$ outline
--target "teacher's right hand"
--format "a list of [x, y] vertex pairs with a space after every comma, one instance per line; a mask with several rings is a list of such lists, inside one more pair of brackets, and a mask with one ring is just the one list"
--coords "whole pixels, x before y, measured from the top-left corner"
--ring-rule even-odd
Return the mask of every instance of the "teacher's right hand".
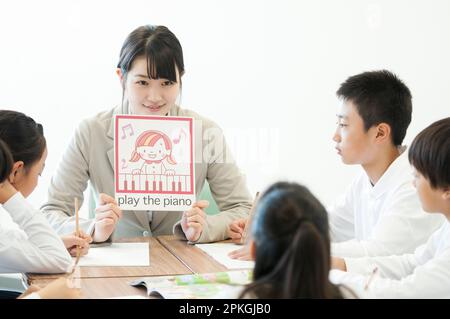
[[95, 211], [96, 216], [95, 219], [95, 227], [93, 235], [93, 242], [103, 242], [107, 240], [111, 235], [114, 230], [119, 219], [122, 218], [122, 212], [114, 198], [101, 192], [99, 196], [99, 200], [100, 206], [97, 207]]

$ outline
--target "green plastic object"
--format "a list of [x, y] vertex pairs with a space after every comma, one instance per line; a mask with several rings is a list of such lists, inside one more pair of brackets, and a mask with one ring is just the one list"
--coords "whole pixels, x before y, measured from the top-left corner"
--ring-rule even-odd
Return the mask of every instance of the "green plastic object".
[[205, 210], [205, 212], [209, 215], [214, 215], [219, 213], [220, 212], [219, 208], [212, 195], [211, 192], [208, 182], [205, 181], [204, 187], [199, 195], [198, 199], [201, 200], [205, 200], [209, 201], [209, 205]]

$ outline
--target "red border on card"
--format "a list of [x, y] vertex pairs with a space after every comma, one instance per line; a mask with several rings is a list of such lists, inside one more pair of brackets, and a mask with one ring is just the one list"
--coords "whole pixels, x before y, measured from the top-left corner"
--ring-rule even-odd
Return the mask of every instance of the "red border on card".
[[[193, 167], [194, 163], [193, 158], [193, 118], [178, 117], [156, 116], [142, 116], [120, 115], [115, 115], [115, 161], [114, 165], [115, 173], [115, 189], [116, 193], [132, 193], [155, 194], [175, 194], [194, 195], [194, 172]], [[118, 165], [119, 161], [118, 156], [118, 136], [119, 132], [118, 128], [120, 119], [145, 119], [168, 120], [185, 121], [189, 122], [190, 142], [191, 153], [190, 170], [190, 176], [191, 190], [190, 192], [174, 191], [160, 191], [156, 192], [148, 191], [131, 190], [125, 191], [120, 191], [118, 186], [119, 182], [118, 173]]]

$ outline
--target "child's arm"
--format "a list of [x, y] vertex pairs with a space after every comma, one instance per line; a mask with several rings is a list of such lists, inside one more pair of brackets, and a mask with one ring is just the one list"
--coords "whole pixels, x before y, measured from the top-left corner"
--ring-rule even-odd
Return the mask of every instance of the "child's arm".
[[[400, 298], [404, 299], [417, 298], [450, 298], [449, 288], [450, 286], [450, 277], [449, 273], [450, 265], [450, 252], [448, 251], [438, 257], [432, 259], [428, 262], [418, 266], [408, 275], [397, 279], [385, 278], [386, 274], [377, 276], [370, 281], [370, 285], [365, 289], [369, 280], [370, 275], [362, 275], [349, 272], [345, 273], [339, 272], [330, 274], [334, 283], [339, 283], [347, 285], [351, 288], [353, 288], [358, 292], [367, 292], [369, 297], [374, 298]], [[397, 261], [395, 261], [387, 268], [392, 269]], [[386, 258], [383, 263], [386, 267], [388, 262]], [[392, 261], [397, 258], [393, 256]], [[377, 262], [377, 265], [381, 263]]]
[[66, 272], [72, 261], [71, 257], [64, 246], [62, 241], [48, 223], [44, 216], [27, 202], [19, 192], [17, 192], [3, 204], [3, 208], [9, 212], [12, 218], [20, 227], [27, 234], [28, 238], [24, 237], [22, 233], [15, 230], [10, 230], [0, 229], [0, 245], [1, 255], [0, 272], [30, 272], [53, 273], [61, 273]]
[[404, 254], [406, 255], [396, 256], [373, 257], [351, 258], [340, 258], [332, 257], [332, 268], [344, 271], [366, 275], [370, 274], [375, 267], [379, 270], [382, 277], [394, 279], [401, 279], [413, 273], [418, 264], [417, 260], [414, 254]]
[[71, 283], [69, 279], [63, 277], [53, 281], [44, 288], [40, 288], [36, 286], [32, 286], [23, 294], [18, 298], [21, 299], [73, 299], [77, 299], [81, 297], [80, 289], [73, 288]]
[[384, 204], [383, 212], [368, 212], [367, 217], [370, 218], [372, 214], [376, 213], [381, 215], [376, 222], [369, 237], [364, 240], [350, 240], [345, 242], [333, 243], [331, 252], [333, 256], [344, 257], [361, 257], [399, 255], [407, 253], [411, 253], [419, 246], [425, 243], [431, 235], [442, 223], [442, 216], [438, 215], [432, 216], [423, 212], [421, 208], [420, 203], [414, 189], [412, 187], [408, 190], [405, 190], [392, 194], [393, 200]]

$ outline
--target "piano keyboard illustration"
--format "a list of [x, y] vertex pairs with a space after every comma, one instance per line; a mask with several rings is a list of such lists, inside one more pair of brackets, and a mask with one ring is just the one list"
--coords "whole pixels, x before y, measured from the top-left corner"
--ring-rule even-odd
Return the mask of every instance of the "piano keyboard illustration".
[[119, 181], [118, 186], [120, 191], [132, 191], [159, 192], [191, 192], [190, 175], [180, 175], [168, 176], [164, 175], [144, 174], [137, 175], [129, 174], [119, 174]]

